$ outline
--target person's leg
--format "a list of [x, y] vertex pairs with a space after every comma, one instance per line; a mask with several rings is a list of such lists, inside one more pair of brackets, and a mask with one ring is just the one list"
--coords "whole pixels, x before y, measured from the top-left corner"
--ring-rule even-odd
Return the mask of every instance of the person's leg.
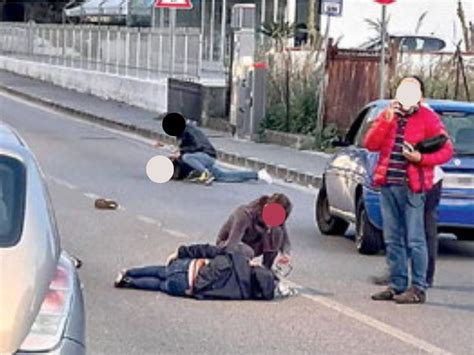
[[406, 232], [405, 225], [405, 217], [402, 205], [406, 197], [402, 187], [398, 186], [392, 186], [390, 187], [382, 187], [380, 199], [383, 222], [383, 230], [386, 247], [386, 259], [390, 272], [390, 286], [398, 293], [404, 292], [408, 285], [408, 271], [405, 236]]
[[224, 169], [218, 166], [216, 161], [209, 169], [212, 174], [218, 182], [235, 183], [248, 181], [253, 180], [258, 180], [258, 173], [253, 171], [233, 171]]
[[140, 277], [126, 276], [127, 289], [128, 288], [138, 289], [142, 290], [157, 291], [166, 292], [164, 287], [165, 281], [159, 279], [155, 277]]
[[210, 168], [214, 163], [215, 159], [211, 157], [205, 153], [199, 152], [195, 153], [187, 153], [181, 156], [182, 161], [200, 173], [202, 173], [206, 171], [206, 170], [210, 170]]
[[159, 279], [163, 280], [166, 279], [166, 267], [164, 266], [147, 266], [149, 267], [135, 268], [126, 270], [124, 276], [133, 278], [150, 277]]
[[426, 289], [426, 281], [428, 260], [426, 236], [425, 232], [424, 219], [425, 201], [426, 197], [425, 193], [414, 193], [408, 190], [407, 193], [407, 201], [405, 210], [407, 237], [407, 251], [411, 258], [412, 285], [422, 291]]
[[426, 235], [428, 254], [428, 263], [426, 279], [428, 286], [432, 286], [434, 279], [438, 247], [437, 226], [437, 209], [440, 199], [442, 184], [443, 183], [439, 182], [426, 194], [426, 200], [424, 212], [425, 229]]

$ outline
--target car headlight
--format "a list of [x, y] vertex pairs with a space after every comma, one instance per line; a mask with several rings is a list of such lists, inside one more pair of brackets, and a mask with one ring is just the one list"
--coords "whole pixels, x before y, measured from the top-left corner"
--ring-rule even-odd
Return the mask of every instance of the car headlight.
[[20, 347], [20, 351], [45, 351], [53, 349], [58, 345], [62, 338], [64, 331], [73, 296], [74, 266], [67, 256], [61, 254], [54, 277], [50, 284], [49, 289], [46, 295], [39, 312], [33, 324], [29, 333]]

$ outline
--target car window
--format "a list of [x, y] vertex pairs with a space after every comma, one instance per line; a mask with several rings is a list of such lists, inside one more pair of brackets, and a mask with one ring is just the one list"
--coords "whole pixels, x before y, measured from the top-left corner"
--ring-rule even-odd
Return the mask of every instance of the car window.
[[432, 52], [435, 51], [439, 51], [443, 49], [446, 46], [444, 41], [440, 40], [441, 39], [430, 38], [426, 38], [424, 41], [423, 50], [426, 51]]
[[24, 165], [19, 161], [10, 157], [0, 156], [0, 247], [7, 247], [15, 245], [20, 239], [23, 226], [25, 200], [26, 180], [26, 171]]
[[456, 153], [463, 154], [474, 154], [474, 114], [461, 112], [438, 112], [453, 142]]
[[375, 119], [383, 110], [385, 108], [383, 107], [378, 106], [376, 107], [371, 108], [371, 110], [367, 112], [361, 125], [359, 130], [358, 130], [354, 140], [355, 145], [361, 147], [363, 146], [363, 140], [368, 130]]
[[354, 121], [351, 126], [345, 137], [345, 141], [351, 144], [354, 144], [354, 141], [357, 134], [366, 117], [372, 108], [373, 107], [366, 107], [359, 113]]

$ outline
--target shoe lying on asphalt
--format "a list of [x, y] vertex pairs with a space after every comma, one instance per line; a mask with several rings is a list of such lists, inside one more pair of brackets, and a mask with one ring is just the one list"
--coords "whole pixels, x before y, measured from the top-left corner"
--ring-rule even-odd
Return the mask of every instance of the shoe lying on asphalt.
[[423, 291], [413, 286], [404, 292], [404, 293], [394, 296], [394, 299], [397, 304], [420, 304], [425, 303], [426, 299], [426, 293]]
[[265, 169], [261, 169], [263, 170], [258, 171], [258, 179], [264, 181], [268, 184], [272, 184], [273, 183], [273, 179]]
[[390, 276], [387, 274], [382, 274], [384, 275], [374, 276], [370, 277], [370, 280], [373, 284], [381, 286], [385, 286], [389, 285]]
[[100, 209], [105, 209], [114, 210], [118, 208], [118, 203], [112, 200], [101, 198], [99, 198], [95, 200], [95, 208]]
[[371, 296], [372, 300], [379, 301], [390, 301], [394, 300], [394, 299], [397, 294], [397, 293], [393, 288], [389, 287], [384, 290], [380, 292], [376, 293]]

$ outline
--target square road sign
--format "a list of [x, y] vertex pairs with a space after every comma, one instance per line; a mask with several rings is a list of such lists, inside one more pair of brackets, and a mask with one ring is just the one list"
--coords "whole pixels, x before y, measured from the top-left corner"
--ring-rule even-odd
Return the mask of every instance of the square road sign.
[[320, 4], [321, 8], [320, 9], [320, 14], [330, 16], [341, 16], [342, 14], [343, 0], [322, 0]]

